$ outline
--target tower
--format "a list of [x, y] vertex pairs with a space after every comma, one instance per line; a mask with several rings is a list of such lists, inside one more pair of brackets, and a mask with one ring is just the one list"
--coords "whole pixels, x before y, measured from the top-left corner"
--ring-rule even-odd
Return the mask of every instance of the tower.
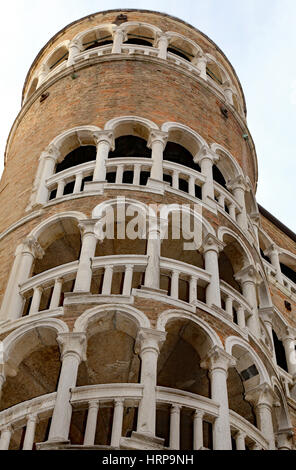
[[70, 24], [54, 36], [39, 53], [29, 71], [24, 85], [22, 107], [9, 135], [0, 190], [1, 217], [0, 324], [1, 449], [66, 449], [73, 448], [136, 449], [289, 449], [293, 447], [295, 351], [295, 235], [256, 203], [257, 159], [253, 140], [247, 127], [245, 98], [238, 77], [225, 55], [206, 35], [180, 20], [154, 11], [115, 10], [94, 14]]

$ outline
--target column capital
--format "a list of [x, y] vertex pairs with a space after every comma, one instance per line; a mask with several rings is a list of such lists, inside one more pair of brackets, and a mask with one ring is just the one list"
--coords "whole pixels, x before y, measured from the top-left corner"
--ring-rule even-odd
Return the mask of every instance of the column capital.
[[117, 35], [122, 35], [122, 37], [125, 41], [127, 38], [127, 33], [123, 28], [125, 27], [123, 23], [123, 25], [113, 27], [113, 31], [112, 32], [114, 37], [115, 33]]
[[160, 142], [163, 146], [164, 149], [166, 145], [168, 138], [168, 132], [164, 132], [156, 129], [152, 129], [150, 132], [147, 144], [148, 149], [149, 148], [151, 148], [154, 142]]
[[234, 178], [229, 180], [227, 183], [227, 188], [230, 190], [240, 189], [244, 191], [247, 191], [249, 188], [249, 184], [246, 179], [243, 175], [239, 175]]
[[35, 257], [35, 258], [42, 259], [45, 253], [38, 241], [37, 241], [35, 237], [31, 236], [25, 239], [23, 243], [23, 247], [22, 252], [25, 253], [29, 253]]
[[83, 236], [89, 234], [95, 234], [95, 226], [98, 222], [98, 220], [96, 219], [87, 219], [79, 221], [79, 222], [78, 226], [81, 232], [82, 237]]
[[194, 413], [194, 417], [196, 418], [203, 419], [205, 415], [205, 411], [204, 410], [196, 409]]
[[97, 146], [102, 142], [103, 142], [107, 143], [112, 151], [115, 149], [115, 141], [114, 134], [113, 130], [100, 130], [102, 131], [97, 131], [93, 132], [93, 136], [95, 140]]
[[62, 333], [58, 335], [57, 340], [60, 347], [62, 361], [66, 355], [75, 355], [79, 357], [80, 362], [86, 360], [86, 350], [87, 346], [86, 333], [76, 333], [70, 332], [72, 333]]
[[39, 419], [38, 414], [31, 414], [27, 416], [27, 423], [29, 422], [34, 423], [38, 423], [39, 421]]
[[230, 367], [234, 367], [236, 364], [236, 359], [225, 351], [225, 350], [220, 347], [216, 345], [212, 348], [202, 360], [201, 362], [201, 366], [203, 369], [207, 369], [211, 372], [218, 369], [223, 370], [226, 374]]
[[50, 144], [45, 150], [41, 152], [40, 159], [50, 158], [54, 160], [55, 163], [60, 157], [61, 155], [61, 153], [58, 147], [53, 144]]
[[167, 333], [163, 331], [156, 330], [147, 328], [140, 328], [137, 335], [135, 349], [136, 353], [140, 355], [146, 350], [154, 350], [158, 355], [160, 350], [160, 349], [166, 338]]
[[213, 235], [209, 233], [210, 234], [207, 234], [203, 241], [201, 249], [200, 248], [201, 252], [206, 253], [209, 251], [215, 251], [217, 254], [222, 251], [226, 245]]
[[167, 34], [162, 32], [157, 32], [156, 35], [156, 47], [158, 47], [160, 41], [166, 41], [167, 45], [169, 41], [169, 38]]
[[278, 401], [277, 396], [270, 385], [269, 384], [265, 382], [256, 387], [245, 394], [245, 399], [250, 402], [255, 408], [259, 406], [266, 406], [270, 408]]
[[284, 331], [284, 333], [282, 335], [282, 341], [288, 340], [291, 341], [295, 341], [296, 337], [296, 333], [295, 329], [289, 326], [285, 326]]
[[242, 283], [249, 282], [256, 284], [260, 283], [261, 279], [259, 273], [258, 273], [253, 265], [249, 265], [245, 267], [234, 276], [235, 280]]
[[69, 44], [68, 48], [70, 49], [71, 48], [78, 48], [81, 53], [82, 49], [82, 46], [81, 41], [76, 39], [72, 39]]
[[201, 148], [197, 154], [194, 158], [194, 162], [197, 163], [201, 163], [203, 159], [204, 160], [210, 160], [213, 164], [219, 160], [219, 157], [215, 152], [205, 145], [201, 147]]
[[264, 249], [264, 254], [269, 257], [273, 255], [277, 255], [278, 256], [280, 252], [280, 248], [274, 243], [272, 243], [265, 251]]
[[272, 327], [273, 325], [274, 311], [274, 307], [272, 306], [268, 307], [262, 308], [261, 307], [258, 311], [260, 317], [263, 321], [263, 322], [271, 325]]

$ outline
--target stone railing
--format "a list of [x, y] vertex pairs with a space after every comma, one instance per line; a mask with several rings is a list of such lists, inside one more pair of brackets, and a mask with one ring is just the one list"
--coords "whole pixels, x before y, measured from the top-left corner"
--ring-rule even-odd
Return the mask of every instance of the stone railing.
[[252, 315], [252, 310], [250, 305], [245, 299], [239, 292], [224, 281], [220, 280], [220, 284], [221, 298], [222, 307], [229, 316], [229, 319], [238, 325], [241, 329], [245, 329], [247, 322], [248, 318]]
[[0, 444], [0, 450], [8, 450], [15, 431], [26, 428], [24, 440], [22, 446], [23, 450], [32, 450], [34, 443], [36, 428], [38, 422], [49, 418], [52, 414], [56, 398], [56, 392], [50, 394], [44, 395], [22, 403], [18, 404], [0, 412], [0, 429], [1, 433]]
[[290, 293], [296, 295], [296, 285], [293, 281], [283, 274], [282, 273], [283, 283], [284, 287], [286, 287]]
[[91, 161], [68, 169], [55, 174], [48, 179], [46, 183], [48, 189], [51, 194], [50, 199], [60, 198], [64, 196], [65, 188], [67, 184], [71, 184], [73, 186], [69, 190], [69, 194], [75, 194], [83, 192], [83, 179], [87, 177], [92, 178], [95, 166], [95, 161]]
[[93, 57], [107, 55], [111, 54], [112, 50], [112, 44], [103, 46], [99, 46], [99, 47], [84, 51], [80, 53], [74, 57], [74, 63], [78, 63], [82, 61], [87, 60]]
[[233, 221], [237, 223], [237, 215], [241, 213], [241, 208], [236, 199], [232, 196], [230, 192], [225, 189], [220, 185], [216, 182], [214, 182], [214, 195], [219, 207], [221, 207], [225, 213], [226, 212], [230, 216]]
[[159, 49], [158, 48], [140, 45], [136, 45], [126, 44], [123, 43], [121, 49], [121, 53], [130, 55], [135, 54], [141, 54], [146, 56], [157, 57], [158, 57], [159, 53]]
[[262, 258], [262, 260], [267, 276], [274, 277], [275, 279], [276, 275], [276, 269], [266, 260]]
[[244, 450], [247, 448], [250, 450], [268, 450], [269, 447], [268, 442], [264, 437], [262, 433], [253, 425], [234, 411], [230, 410], [230, 423], [232, 435], [235, 441], [236, 445], [236, 450]]

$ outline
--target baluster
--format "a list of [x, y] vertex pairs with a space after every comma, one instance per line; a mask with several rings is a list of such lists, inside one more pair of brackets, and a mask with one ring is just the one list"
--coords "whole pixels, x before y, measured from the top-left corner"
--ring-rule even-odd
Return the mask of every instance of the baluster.
[[97, 425], [97, 421], [99, 406], [99, 402], [89, 402], [89, 404], [87, 420], [86, 428], [84, 438], [84, 445], [87, 446], [93, 446], [95, 442], [95, 438]]
[[235, 221], [236, 221], [236, 208], [234, 203], [231, 203], [229, 206], [229, 214], [231, 218]]
[[8, 450], [9, 448], [11, 438], [12, 434], [12, 427], [8, 425], [6, 428], [2, 429], [0, 441], [0, 450]]
[[225, 309], [228, 314], [233, 318], [233, 300], [231, 296], [229, 295], [227, 295], [226, 300], [226, 304]]
[[64, 193], [65, 183], [65, 182], [66, 181], [62, 180], [58, 182], [58, 184], [56, 198], [62, 197]]
[[243, 432], [240, 431], [239, 430], [235, 436], [236, 444], [236, 450], [246, 450], [245, 442], [246, 436]]
[[38, 416], [36, 415], [29, 415], [27, 419], [27, 423], [25, 437], [23, 446], [23, 450], [32, 450], [34, 442], [36, 427], [36, 426], [38, 422]]
[[81, 190], [83, 175], [83, 173], [77, 173], [75, 177], [75, 183], [73, 193], [76, 194], [80, 192]]
[[222, 193], [218, 195], [218, 202], [220, 206], [224, 209], [225, 209], [225, 198], [224, 193], [223, 195]]
[[171, 276], [171, 291], [170, 293], [171, 297], [175, 299], [179, 299], [179, 272], [177, 271], [172, 271]]
[[193, 438], [194, 440], [193, 445], [193, 449], [195, 450], [199, 450], [203, 448], [203, 422], [204, 412], [200, 410], [196, 410], [193, 417]]
[[63, 280], [62, 278], [59, 278], [55, 280], [55, 282], [54, 287], [50, 303], [50, 305], [49, 309], [54, 309], [59, 307], [60, 303], [60, 299], [62, 290]]
[[116, 176], [116, 184], [122, 184], [123, 180], [124, 165], [123, 164], [119, 164], [117, 167]]
[[189, 178], [189, 193], [191, 196], [195, 197], [195, 177], [191, 175]]
[[197, 298], [197, 279], [195, 276], [191, 276], [190, 281], [189, 299], [189, 303], [193, 303], [196, 302]]
[[29, 314], [30, 315], [36, 313], [40, 312], [39, 311], [40, 304], [43, 290], [42, 287], [35, 287], [33, 291], [33, 295], [30, 309]]
[[140, 184], [140, 180], [141, 166], [140, 164], [135, 164], [134, 167], [133, 183], [134, 185], [138, 185]]
[[133, 275], [133, 265], [127, 265], [125, 271], [124, 280], [123, 291], [123, 295], [130, 296], [131, 292]]
[[179, 189], [179, 171], [174, 170], [173, 173], [173, 178], [172, 187], [175, 189]]
[[244, 306], [239, 306], [237, 310], [237, 316], [238, 326], [243, 329], [246, 327], [245, 311], [243, 307]]
[[172, 405], [171, 409], [170, 410], [170, 448], [175, 450], [179, 450], [180, 448], [180, 418], [181, 408], [183, 408], [179, 405]]
[[121, 435], [122, 435], [123, 412], [124, 410], [124, 400], [122, 399], [117, 399], [115, 400], [114, 409], [113, 421], [112, 430], [111, 443], [111, 447], [119, 447]]
[[111, 295], [112, 288], [113, 270], [114, 266], [113, 265], [109, 265], [105, 267], [104, 277], [102, 290], [102, 294], [105, 295]]

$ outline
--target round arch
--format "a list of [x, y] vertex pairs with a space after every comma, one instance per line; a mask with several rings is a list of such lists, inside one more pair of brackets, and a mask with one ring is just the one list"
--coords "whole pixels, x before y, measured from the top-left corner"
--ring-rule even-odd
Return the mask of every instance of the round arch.
[[94, 35], [98, 41], [101, 37], [101, 33], [105, 31], [107, 32], [113, 37], [114, 30], [116, 27], [116, 25], [111, 23], [107, 23], [102, 25], [101, 25], [90, 28], [79, 33], [75, 36], [72, 40], [73, 43], [77, 44], [81, 51], [83, 50], [83, 44], [84, 38], [91, 34], [95, 34]]
[[233, 179], [239, 176], [244, 176], [243, 172], [240, 166], [236, 160], [231, 154], [231, 153], [222, 146], [216, 143], [211, 143], [211, 149], [218, 157], [216, 165], [223, 175], [229, 175], [229, 180]]
[[53, 224], [57, 222], [61, 221], [65, 219], [74, 219], [79, 223], [80, 220], [86, 220], [87, 216], [81, 212], [75, 211], [69, 212], [71, 211], [67, 212], [64, 212], [56, 214], [43, 221], [36, 227], [32, 230], [28, 237], [32, 237], [37, 240], [43, 232]]
[[114, 118], [107, 122], [104, 127], [105, 130], [110, 130], [114, 131], [114, 137], [115, 139], [119, 137], [127, 135], [131, 135], [142, 138], [148, 141], [151, 130], [159, 130], [159, 127], [153, 122], [145, 118], [131, 115], [132, 116], [122, 116]]
[[203, 51], [202, 49], [197, 43], [190, 39], [185, 37], [183, 35], [173, 31], [169, 31], [164, 34], [169, 39], [168, 43], [169, 47], [174, 47], [175, 44], [179, 49], [179, 45], [181, 47], [185, 54], [191, 57], [191, 61], [198, 55], [203, 55]]
[[192, 154], [193, 158], [196, 156], [201, 148], [204, 147], [208, 148], [207, 142], [197, 133], [189, 127], [183, 124], [175, 122], [167, 122], [162, 125], [161, 130], [168, 133], [168, 140], [183, 146], [185, 148]]
[[246, 245], [238, 236], [235, 232], [230, 229], [226, 227], [219, 227], [217, 236], [220, 241], [223, 242], [225, 234], [226, 235], [227, 235], [234, 239], [241, 247], [249, 264], [253, 264], [253, 258], [249, 250]]

